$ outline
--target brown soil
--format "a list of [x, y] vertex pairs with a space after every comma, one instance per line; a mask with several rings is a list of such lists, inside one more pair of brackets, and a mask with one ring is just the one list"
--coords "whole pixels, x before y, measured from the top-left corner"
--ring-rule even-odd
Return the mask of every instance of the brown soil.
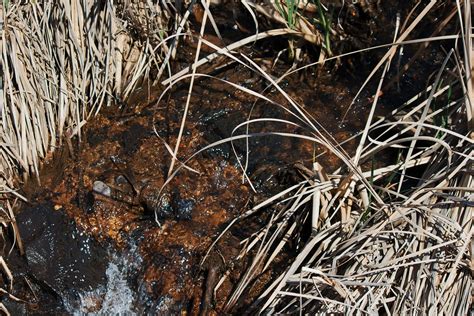
[[[200, 174], [183, 169], [163, 188], [171, 158], [163, 142], [168, 142], [171, 146], [175, 143], [185, 99], [185, 89], [178, 89], [167, 103], [155, 104], [158, 93], [154, 92], [150, 96], [136, 95], [125, 109], [105, 109], [101, 115], [87, 124], [77, 150], [72, 155], [66, 147], [44, 167], [40, 187], [31, 185], [24, 189], [34, 203], [51, 201], [58, 212], [63, 212], [73, 219], [79, 229], [104, 245], [112, 245], [119, 252], [129, 248], [131, 243], [136, 243], [143, 262], [139, 278], [148, 300], [155, 301], [164, 296], [170, 297], [176, 305], [165, 308], [185, 310], [194, 314], [199, 312], [206, 272], [212, 266], [218, 266], [218, 273], [224, 273], [224, 260], [235, 257], [240, 248], [239, 239], [231, 235], [225, 238], [203, 269], [199, 264], [203, 254], [226, 223], [253, 204], [254, 200], [265, 198], [261, 194], [253, 195], [248, 185], [241, 182], [242, 173], [229, 145], [222, 145], [201, 154], [186, 164]], [[182, 161], [210, 142], [230, 136], [233, 128], [245, 120], [254, 98], [217, 81], [208, 80], [199, 83], [194, 92], [194, 96], [179, 153]], [[314, 152], [323, 149], [315, 148], [308, 142], [270, 136], [251, 140], [251, 178], [257, 188], [269, 192], [285, 185], [279, 177], [289, 163], [301, 162], [305, 164], [311, 162]], [[300, 93], [291, 95], [316, 116], [325, 117], [332, 129], [341, 131], [334, 134], [339, 141], [346, 138], [351, 134], [335, 125], [338, 108], [349, 101], [348, 89], [327, 87], [325, 93], [315, 93], [307, 88], [303, 90], [289, 89]], [[243, 68], [237, 67], [224, 73], [229, 81], [248, 82], [256, 89], [262, 83]], [[215, 309], [220, 309], [239, 275], [240, 267], [233, 267], [233, 274], [223, 285], [215, 302]], [[281, 110], [269, 105], [259, 105], [254, 116], [265, 117], [285, 116]], [[319, 106], [321, 98], [343, 101], [332, 112]], [[111, 188], [110, 197], [93, 191], [93, 187], [97, 180]], [[275, 129], [271, 123], [259, 127], [260, 131]], [[236, 142], [240, 156], [244, 153], [243, 142]], [[296, 127], [284, 126], [286, 131], [303, 132]], [[335, 165], [330, 158], [323, 161], [326, 166]], [[155, 210], [161, 226], [155, 222]]]

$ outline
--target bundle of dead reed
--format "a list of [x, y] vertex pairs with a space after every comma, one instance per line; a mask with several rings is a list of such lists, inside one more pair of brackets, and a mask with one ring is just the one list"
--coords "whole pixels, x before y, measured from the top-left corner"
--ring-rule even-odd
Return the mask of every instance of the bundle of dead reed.
[[[435, 125], [430, 121], [441, 112], [430, 107], [431, 99], [422, 101], [408, 113], [397, 112], [401, 117], [396, 121], [385, 120], [369, 123], [367, 130], [369, 135], [378, 129], [377, 137], [368, 137], [368, 144], [361, 144], [360, 158], [347, 159], [348, 167], [329, 175], [316, 163], [313, 170], [304, 169], [305, 180], [277, 196], [253, 208], [246, 216], [272, 204], [271, 218], [262, 229], [243, 242], [247, 245], [239, 257], [252, 256], [252, 261], [229, 300], [228, 307], [232, 307], [258, 276], [266, 272], [287, 243], [300, 240], [302, 230], [312, 230], [311, 236], [302, 243], [298, 255], [288, 267], [260, 297], [255, 306], [268, 313], [339, 313], [436, 314], [467, 314], [470, 304], [472, 263], [469, 251], [473, 233], [472, 222], [473, 191], [471, 174], [474, 142], [468, 133], [460, 133]], [[403, 149], [406, 158], [394, 164], [364, 171], [360, 163], [387, 147]], [[452, 102], [443, 109], [453, 113], [465, 113], [464, 100], [460, 99]], [[443, 88], [436, 91], [439, 96], [449, 89]], [[314, 141], [323, 142], [319, 136], [313, 135]], [[391, 135], [387, 130], [397, 130]]]
[[[90, 117], [98, 113], [102, 106], [127, 98], [139, 81], [145, 79], [153, 67], [162, 66], [162, 54], [168, 50], [168, 42], [162, 41], [173, 28], [167, 25], [171, 12], [156, 1], [117, 1], [66, 0], [62, 1], [36, 1], [30, 2], [4, 1], [1, 7], [1, 45], [0, 115], [2, 122], [0, 126], [0, 192], [11, 192], [19, 175], [38, 174], [42, 159], [60, 145], [64, 137], [68, 139], [79, 134], [81, 128]], [[140, 38], [137, 34], [147, 35]], [[153, 27], [147, 30], [145, 26]]]
[[[298, 254], [281, 275], [263, 292], [255, 303], [255, 309], [267, 314], [321, 313], [372, 314], [438, 314], [463, 315], [469, 312], [472, 287], [472, 223], [473, 191], [472, 166], [474, 141], [472, 131], [473, 98], [471, 73], [473, 57], [470, 7], [464, 7], [458, 2], [459, 24], [464, 26], [461, 35], [451, 36], [463, 43], [460, 50], [451, 50], [430, 86], [385, 117], [376, 120], [374, 115], [383, 82], [396, 50], [437, 1], [431, 1], [400, 36], [396, 29], [394, 43], [371, 74], [382, 73], [364, 129], [357, 135], [359, 142], [356, 152], [351, 156], [316, 122], [269, 77], [249, 59], [238, 60], [228, 53], [228, 56], [253, 68], [269, 81], [273, 87], [287, 98], [291, 112], [298, 119], [298, 123], [276, 119], [253, 119], [235, 129], [266, 121], [282, 122], [303, 127], [311, 133], [301, 135], [276, 132], [272, 134], [303, 139], [326, 147], [327, 151], [339, 158], [343, 167], [329, 174], [315, 161], [312, 169], [302, 167], [303, 181], [254, 207], [232, 222], [222, 234], [238, 221], [263, 211], [268, 212], [269, 219], [264, 226], [242, 242], [245, 246], [238, 258], [250, 262], [228, 300], [226, 310], [230, 311], [243, 299], [257, 279], [271, 269], [274, 261], [288, 243], [298, 244]], [[370, 161], [386, 149], [399, 151], [398, 161], [384, 161], [386, 165], [370, 168]], [[246, 133], [217, 143], [267, 135]], [[268, 97], [240, 88], [271, 103]], [[459, 74], [455, 81], [451, 78], [453, 73]], [[217, 292], [226, 274], [215, 288]], [[242, 163], [245, 177], [247, 171]]]
[[[42, 161], [65, 140], [69, 145], [71, 137], [80, 134], [81, 129], [88, 119], [98, 113], [103, 106], [126, 99], [137, 85], [145, 80], [153, 69], [157, 72], [159, 68], [165, 65], [162, 58], [168, 50], [168, 41], [163, 41], [173, 30], [174, 26], [169, 24], [170, 15], [177, 13], [156, 1], [118, 1], [63, 0], [59, 1], [1, 1], [0, 6], [0, 71], [2, 75], [0, 79], [0, 211], [1, 237], [10, 225], [13, 229], [13, 244], [22, 249], [13, 211], [16, 198], [25, 199], [16, 191], [30, 174], [38, 175]], [[0, 270], [9, 277], [10, 287], [0, 289], [2, 296], [10, 292], [13, 277], [0, 255]], [[9, 314], [1, 303], [0, 309]]]

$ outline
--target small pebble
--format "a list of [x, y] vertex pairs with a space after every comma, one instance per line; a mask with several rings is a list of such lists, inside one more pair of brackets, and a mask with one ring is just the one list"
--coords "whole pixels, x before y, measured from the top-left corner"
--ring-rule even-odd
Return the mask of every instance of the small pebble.
[[122, 175], [118, 175], [120, 176], [117, 176], [115, 180], [116, 184], [128, 184], [128, 180]]
[[109, 197], [111, 196], [111, 188], [103, 182], [101, 181], [95, 181], [93, 184], [93, 191], [95, 192], [103, 195]]

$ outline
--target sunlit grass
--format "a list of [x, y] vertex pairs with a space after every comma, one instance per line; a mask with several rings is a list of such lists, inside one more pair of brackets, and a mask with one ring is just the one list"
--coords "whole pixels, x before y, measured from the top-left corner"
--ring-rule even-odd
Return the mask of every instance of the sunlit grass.
[[[16, 224], [13, 209], [18, 199], [27, 200], [17, 191], [31, 175], [38, 176], [44, 160], [51, 158], [51, 153], [74, 136], [80, 138], [82, 126], [104, 107], [126, 99], [137, 86], [150, 79], [150, 71], [167, 64], [162, 60], [171, 43], [162, 41], [173, 30], [168, 27], [169, 12], [157, 5], [144, 5], [143, 1], [101, 2], [89, 0], [72, 0], [68, 1], [4, 1], [0, 6], [1, 36], [0, 83], [0, 171], [1, 223], [4, 229], [0, 232], [13, 238], [12, 242], [23, 251]], [[7, 296], [11, 288], [1, 290]], [[6, 266], [2, 264], [1, 269], [8, 274]], [[142, 38], [137, 38], [136, 34], [142, 34]], [[0, 309], [5, 310], [2, 303]]]
[[[384, 79], [396, 50], [435, 4], [432, 0], [400, 35], [395, 34], [393, 45], [371, 73], [367, 81], [381, 73], [378, 88], [364, 129], [357, 134], [359, 145], [357, 151], [351, 155], [343, 151], [322, 126], [307, 116], [301, 109], [278, 85], [279, 80], [272, 80], [245, 56], [236, 61], [246, 65], [266, 79], [288, 102], [287, 109], [297, 116], [295, 122], [269, 118], [252, 119], [236, 127], [234, 136], [210, 146], [252, 137], [264, 137], [269, 134], [299, 138], [322, 145], [342, 162], [343, 167], [332, 173], [326, 173], [315, 160], [311, 176], [277, 195], [260, 203], [234, 220], [216, 241], [223, 237], [233, 225], [263, 212], [268, 212], [268, 222], [241, 243], [245, 246], [237, 258], [248, 263], [227, 302], [225, 312], [233, 311], [258, 278], [272, 267], [273, 261], [290, 241], [299, 244], [298, 252], [282, 274], [274, 280], [255, 302], [254, 309], [269, 314], [294, 313], [382, 313], [393, 314], [430, 313], [467, 314], [471, 287], [468, 251], [473, 232], [471, 220], [472, 198], [472, 175], [463, 171], [472, 169], [472, 99], [469, 93], [469, 58], [465, 58], [464, 67], [460, 67], [457, 52], [449, 52], [430, 87], [382, 119], [373, 116]], [[261, 134], [257, 132], [239, 134], [243, 127], [256, 125], [264, 121], [296, 124], [311, 132], [307, 134], [290, 134], [283, 131]], [[373, 160], [382, 150], [397, 149], [400, 154], [398, 160], [364, 170], [364, 162]], [[457, 65], [458, 80], [444, 85], [443, 78], [450, 76], [451, 70], [446, 68], [448, 63]], [[311, 236], [304, 241], [296, 227], [306, 227], [312, 230]], [[467, 126], [449, 124], [456, 118], [464, 114]], [[469, 14], [463, 22], [469, 27]], [[436, 102], [447, 102], [441, 107], [437, 107]], [[454, 88], [458, 94], [457, 99], [453, 97]], [[458, 7], [461, 17], [466, 15]], [[217, 284], [222, 284], [227, 274]]]
[[[175, 174], [185, 167], [188, 161], [211, 147], [225, 143], [272, 135], [295, 138], [325, 147], [327, 151], [338, 158], [342, 167], [332, 172], [324, 170], [317, 158], [307, 167], [307, 178], [276, 195], [254, 206], [232, 221], [220, 238], [235, 224], [266, 211], [268, 222], [242, 242], [244, 246], [237, 259], [247, 264], [227, 301], [225, 311], [232, 312], [259, 277], [274, 267], [276, 259], [290, 242], [298, 245], [297, 253], [254, 303], [254, 310], [271, 313], [376, 313], [399, 314], [424, 313], [467, 314], [472, 287], [469, 249], [472, 237], [472, 117], [474, 97], [470, 72], [472, 68], [471, 20], [469, 8], [458, 8], [461, 35], [455, 34], [444, 37], [464, 44], [446, 54], [445, 62], [428, 88], [382, 118], [374, 117], [380, 91], [397, 50], [403, 45], [439, 40], [434, 38], [407, 41], [408, 37], [434, 6], [436, 1], [431, 1], [401, 30], [395, 29], [393, 43], [365, 50], [389, 48], [360, 88], [365, 89], [368, 81], [378, 77], [378, 84], [365, 126], [356, 136], [359, 144], [355, 153], [348, 153], [319, 122], [315, 121], [279, 84], [287, 75], [341, 56], [326, 59], [324, 53], [318, 62], [292, 69], [276, 80], [249, 57], [237, 52], [240, 47], [271, 37], [288, 37], [323, 47], [331, 55], [332, 19], [319, 0], [307, 3], [291, 0], [243, 4], [255, 15], [272, 21], [281, 28], [259, 32], [222, 48], [206, 40], [204, 34], [207, 20], [220, 38], [220, 34], [213, 17], [210, 1], [202, 2], [205, 11], [192, 66], [172, 74], [169, 62], [176, 54], [178, 39], [185, 35], [190, 9], [175, 21], [173, 30], [168, 30], [168, 20], [173, 12], [162, 11], [160, 6], [143, 7], [136, 3], [119, 12], [110, 2], [95, 8], [96, 2], [76, 0], [62, 6], [55, 2], [22, 4], [5, 2], [3, 7], [1, 103], [0, 191], [11, 199], [22, 198], [16, 190], [20, 177], [39, 173], [42, 161], [68, 137], [79, 135], [84, 124], [105, 106], [131, 95], [136, 87], [144, 81], [164, 85], [162, 97], [178, 83], [190, 81], [188, 94], [176, 144], [165, 144], [172, 158], [167, 185]], [[291, 119], [253, 118], [236, 126], [231, 137], [205, 147], [201, 151], [181, 162], [179, 150], [196, 79], [211, 76], [199, 73], [199, 67], [222, 56], [251, 70], [282, 96], [286, 104], [277, 103], [264, 91], [253, 91], [237, 83], [216, 78], [272, 106], [286, 109]], [[399, 151], [399, 156], [380, 165], [373, 163], [381, 152], [388, 149]], [[15, 226], [12, 204], [1, 209], [3, 226]], [[259, 134], [257, 127], [262, 122], [280, 124], [283, 129]], [[244, 179], [253, 188], [245, 161], [239, 160]], [[199, 53], [202, 43], [214, 49], [215, 53], [204, 57]], [[289, 133], [283, 128], [290, 125], [309, 132], [305, 134]], [[319, 19], [306, 18], [304, 10], [313, 10]], [[129, 28], [141, 31], [142, 39], [134, 39]], [[302, 226], [311, 232], [305, 240], [300, 233]], [[467, 126], [452, 124], [461, 117]], [[3, 273], [11, 274], [7, 267], [0, 261]], [[456, 82], [448, 78], [457, 73]], [[130, 25], [126, 27], [122, 24], [127, 18]]]

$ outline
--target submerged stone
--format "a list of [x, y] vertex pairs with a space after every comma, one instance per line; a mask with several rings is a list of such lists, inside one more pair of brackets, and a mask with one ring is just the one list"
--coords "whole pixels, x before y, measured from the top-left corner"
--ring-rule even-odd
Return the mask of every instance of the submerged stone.
[[181, 199], [180, 195], [178, 190], [173, 190], [173, 192], [166, 190], [160, 193], [159, 191], [147, 187], [142, 193], [142, 203], [147, 213], [151, 213], [159, 219], [157, 220], [164, 221], [169, 219], [180, 220], [192, 220], [192, 213], [194, 206], [194, 200], [190, 199]]
[[46, 203], [26, 208], [18, 214], [17, 219], [21, 236], [25, 246], [25, 254], [28, 266], [38, 286], [44, 290], [52, 291], [63, 301], [69, 301], [73, 302], [77, 300], [79, 291], [90, 290], [104, 283], [106, 279], [107, 255], [106, 251], [89, 237], [79, 231], [69, 218], [61, 212], [54, 211], [52, 203]]
[[93, 184], [93, 191], [97, 193], [101, 194], [105, 196], [110, 197], [112, 193], [112, 191], [110, 187], [108, 185], [101, 181], [95, 181]]

